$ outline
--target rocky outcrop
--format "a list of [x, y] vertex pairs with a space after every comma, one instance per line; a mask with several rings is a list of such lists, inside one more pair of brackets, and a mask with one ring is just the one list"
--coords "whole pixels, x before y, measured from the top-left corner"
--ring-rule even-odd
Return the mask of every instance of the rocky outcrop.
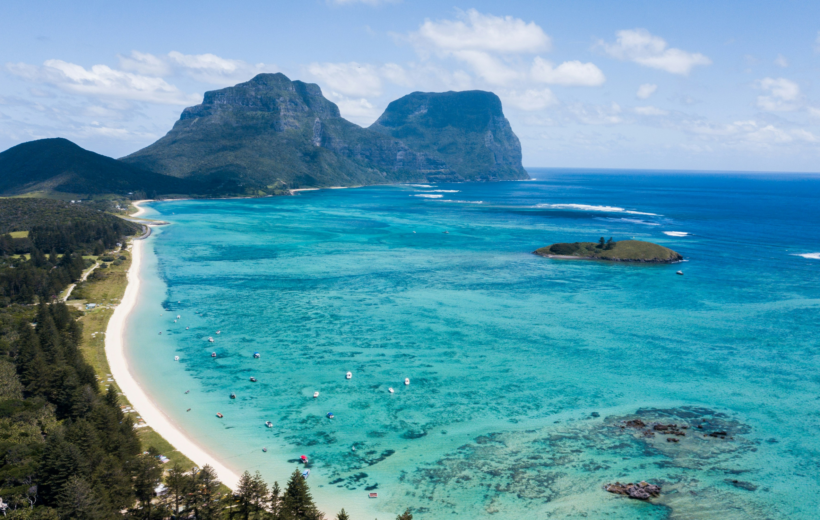
[[613, 484], [608, 484], [604, 486], [605, 491], [612, 493], [626, 496], [630, 498], [645, 501], [660, 495], [661, 491], [661, 487], [656, 485], [650, 484], [644, 481], [642, 481], [636, 484], [632, 483], [624, 484], [617, 482]]

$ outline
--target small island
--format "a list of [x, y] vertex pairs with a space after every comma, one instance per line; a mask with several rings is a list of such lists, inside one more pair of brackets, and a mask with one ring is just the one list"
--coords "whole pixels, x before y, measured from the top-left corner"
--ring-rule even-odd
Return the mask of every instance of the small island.
[[616, 242], [611, 238], [607, 241], [602, 237], [596, 242], [555, 243], [549, 246], [537, 249], [534, 254], [550, 258], [569, 259], [586, 259], [622, 262], [669, 263], [675, 263], [683, 260], [682, 255], [668, 248], [648, 242], [635, 240], [625, 240]]

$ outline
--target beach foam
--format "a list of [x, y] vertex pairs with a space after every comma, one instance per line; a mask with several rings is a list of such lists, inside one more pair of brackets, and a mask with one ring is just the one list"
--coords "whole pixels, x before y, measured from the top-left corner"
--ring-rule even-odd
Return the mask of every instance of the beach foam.
[[811, 259], [820, 260], [820, 252], [816, 253], [811, 253], [795, 254], [792, 256], [799, 256], [807, 259]]

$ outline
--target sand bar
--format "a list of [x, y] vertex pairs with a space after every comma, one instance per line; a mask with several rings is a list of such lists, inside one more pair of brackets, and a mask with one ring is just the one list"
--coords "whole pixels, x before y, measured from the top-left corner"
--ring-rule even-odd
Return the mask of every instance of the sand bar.
[[168, 416], [159, 409], [141, 387], [130, 371], [125, 349], [126, 347], [125, 334], [127, 319], [137, 302], [140, 288], [140, 270], [143, 240], [134, 240], [132, 250], [132, 263], [127, 275], [128, 283], [120, 305], [116, 307], [107, 327], [105, 342], [105, 352], [114, 379], [135, 410], [137, 410], [144, 421], [175, 448], [201, 467], [209, 465], [215, 470], [221, 482], [231, 489], [236, 489], [239, 477], [199, 445], [187, 437], [183, 430], [176, 425]]

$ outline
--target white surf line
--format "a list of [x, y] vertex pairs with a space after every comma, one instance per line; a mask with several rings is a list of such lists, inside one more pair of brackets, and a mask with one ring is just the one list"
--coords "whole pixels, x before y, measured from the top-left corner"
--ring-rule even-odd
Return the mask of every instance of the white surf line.
[[196, 443], [186, 436], [184, 432], [178, 428], [168, 416], [160, 410], [144, 391], [131, 373], [125, 353], [125, 334], [127, 318], [136, 305], [140, 284], [140, 267], [144, 240], [134, 240], [132, 250], [132, 263], [127, 274], [128, 283], [120, 305], [116, 307], [107, 327], [105, 341], [105, 350], [112, 376], [128, 400], [144, 421], [175, 448], [201, 467], [209, 465], [215, 470], [221, 482], [231, 489], [236, 489], [239, 481], [239, 476], [229, 469]]

